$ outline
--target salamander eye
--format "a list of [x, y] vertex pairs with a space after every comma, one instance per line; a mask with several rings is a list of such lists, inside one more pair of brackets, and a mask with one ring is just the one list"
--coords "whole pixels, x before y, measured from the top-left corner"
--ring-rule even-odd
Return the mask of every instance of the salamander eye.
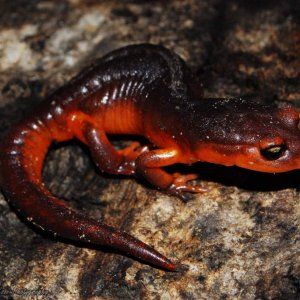
[[286, 149], [286, 147], [283, 143], [282, 145], [273, 145], [266, 148], [260, 150], [261, 154], [265, 159], [270, 160], [276, 160], [281, 157], [284, 153]]

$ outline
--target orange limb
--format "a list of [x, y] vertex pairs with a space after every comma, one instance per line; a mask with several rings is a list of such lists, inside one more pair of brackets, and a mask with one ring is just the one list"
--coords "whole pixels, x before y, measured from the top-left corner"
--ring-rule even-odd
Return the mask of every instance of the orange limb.
[[134, 150], [137, 145], [133, 145], [121, 150], [115, 149], [108, 139], [104, 131], [98, 128], [94, 128], [93, 124], [86, 123], [83, 130], [83, 134], [84, 138], [90, 149], [93, 158], [97, 166], [101, 171], [106, 172], [111, 174], [130, 175], [135, 175], [135, 160], [140, 152]]
[[207, 191], [205, 189], [196, 186], [192, 186], [188, 181], [194, 180], [196, 178], [195, 174], [182, 175], [178, 173], [170, 174], [161, 168], [167, 166], [180, 162], [180, 151], [171, 147], [166, 149], [159, 149], [148, 151], [142, 154], [137, 158], [136, 165], [136, 172], [144, 178], [155, 187], [165, 191], [169, 194], [174, 195], [185, 201], [188, 200], [188, 196], [182, 192], [190, 192], [195, 193]]

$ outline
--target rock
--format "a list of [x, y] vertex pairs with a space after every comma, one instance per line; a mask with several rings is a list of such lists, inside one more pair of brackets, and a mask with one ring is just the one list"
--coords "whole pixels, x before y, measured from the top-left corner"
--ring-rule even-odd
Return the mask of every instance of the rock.
[[[77, 142], [71, 142], [63, 147], [57, 146], [50, 150], [44, 169], [44, 181], [51, 191], [76, 209], [128, 232], [153, 246], [171, 259], [184, 265], [179, 272], [166, 272], [106, 248], [74, 243], [42, 232], [14, 212], [0, 193], [0, 294], [3, 299], [45, 298], [60, 299], [295, 299], [300, 299], [300, 230], [299, 171], [279, 175], [263, 174], [232, 168], [200, 164], [184, 168], [200, 174], [200, 183], [208, 187], [208, 193], [195, 195], [187, 204], [133, 180], [99, 174], [89, 156], [88, 150]], [[29, 110], [55, 89], [67, 81], [83, 67], [109, 51], [124, 45], [143, 42], [159, 43], [175, 51], [185, 59], [203, 83], [206, 97], [255, 97], [280, 106], [290, 104], [300, 108], [299, 81], [299, 14], [290, 0], [275, 5], [273, 1], [169, 1], [50, 1], [16, 0], [1, 2], [0, 37], [0, 137]]]

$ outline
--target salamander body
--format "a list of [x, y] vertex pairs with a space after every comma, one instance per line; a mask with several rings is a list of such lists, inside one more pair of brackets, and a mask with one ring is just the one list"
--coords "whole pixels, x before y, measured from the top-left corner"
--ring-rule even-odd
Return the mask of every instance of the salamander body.
[[[68, 208], [64, 202], [52, 195], [42, 182], [41, 175], [44, 159], [50, 145], [54, 142], [61, 142], [76, 138], [87, 145], [98, 168], [107, 173], [142, 177], [155, 187], [168, 193], [183, 198], [185, 192], [201, 192], [202, 188], [189, 184], [194, 175], [168, 174], [163, 167], [177, 163], [190, 164], [199, 161], [203, 161], [231, 166], [236, 165], [241, 167], [264, 172], [283, 172], [298, 168], [300, 164], [300, 132], [298, 128], [299, 118], [298, 112], [292, 108], [275, 108], [240, 99], [204, 99], [199, 83], [181, 58], [172, 52], [160, 46], [144, 44], [125, 47], [108, 54], [83, 71], [34, 110], [25, 120], [14, 126], [3, 141], [0, 150], [0, 171], [1, 187], [12, 206], [34, 224], [48, 231], [66, 238], [95, 244], [111, 246], [141, 259], [151, 264], [170, 270], [176, 270], [176, 265], [152, 248], [124, 232], [120, 231]], [[108, 134], [121, 134], [140, 135], [146, 138], [152, 146], [143, 147], [136, 144], [120, 150], [113, 147], [107, 137]]]

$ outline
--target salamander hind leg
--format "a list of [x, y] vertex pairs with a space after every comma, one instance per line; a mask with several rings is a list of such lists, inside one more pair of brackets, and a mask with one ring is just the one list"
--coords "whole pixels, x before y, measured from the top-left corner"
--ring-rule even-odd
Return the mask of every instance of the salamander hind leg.
[[117, 152], [128, 160], [135, 162], [136, 158], [141, 154], [149, 150], [148, 146], [142, 146], [141, 143], [137, 142], [132, 142], [130, 145], [122, 149], [117, 150]]
[[102, 129], [96, 128], [90, 123], [86, 123], [83, 130], [83, 134], [91, 152], [93, 158], [97, 166], [101, 171], [106, 172], [111, 174], [130, 175], [135, 175], [135, 163], [136, 159], [142, 152], [147, 151], [148, 147], [143, 147], [138, 143], [133, 143], [124, 149], [118, 150], [111, 144], [107, 137], [105, 132]]
[[185, 192], [196, 193], [200, 193], [207, 192], [207, 189], [196, 185], [196, 186], [193, 185], [189, 182], [198, 178], [198, 175], [196, 174], [188, 174], [174, 173], [173, 176], [174, 176], [174, 180], [170, 188], [171, 189], [175, 189], [176, 191]]
[[136, 173], [144, 178], [155, 187], [179, 198], [184, 201], [188, 201], [190, 197], [185, 192], [195, 193], [207, 191], [200, 187], [194, 186], [189, 183], [189, 181], [196, 179], [196, 175], [192, 174], [182, 175], [178, 173], [172, 174], [167, 173], [162, 167], [168, 166], [179, 162], [180, 154], [178, 150], [171, 148], [165, 149], [158, 149], [150, 151], [145, 152], [138, 157], [136, 163]]

